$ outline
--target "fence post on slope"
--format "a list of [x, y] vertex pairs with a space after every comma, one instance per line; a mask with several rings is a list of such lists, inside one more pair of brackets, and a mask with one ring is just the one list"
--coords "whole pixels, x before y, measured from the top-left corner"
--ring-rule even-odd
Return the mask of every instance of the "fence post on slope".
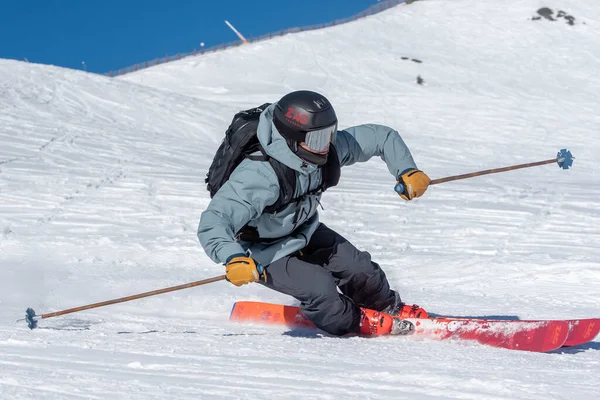
[[[347, 22], [354, 21], [367, 16], [372, 15], [390, 8], [394, 6], [405, 2], [407, 0], [382, 0], [359, 13], [347, 18], [340, 20], [335, 20], [332, 22], [308, 26], [303, 26], [297, 29], [285, 29], [275, 32], [270, 32], [260, 37], [260, 40], [271, 39], [274, 37], [282, 36], [291, 32], [301, 32], [324, 28], [332, 26], [336, 26]], [[155, 63], [150, 62], [146, 62], [146, 67], [169, 62], [175, 59], [182, 59], [181, 53], [176, 57], [169, 58], [168, 54], [163, 58], [157, 58]], [[221, 44], [210, 47], [210, 52], [215, 52], [230, 47], [240, 45], [237, 43]], [[131, 66], [116, 71], [112, 71], [112, 77], [138, 70]], [[204, 55], [206, 51], [202, 43], [200, 53]], [[244, 44], [250, 42], [242, 36], [241, 40]], [[197, 55], [196, 48], [192, 54]], [[142, 69], [142, 63], [137, 67]]]

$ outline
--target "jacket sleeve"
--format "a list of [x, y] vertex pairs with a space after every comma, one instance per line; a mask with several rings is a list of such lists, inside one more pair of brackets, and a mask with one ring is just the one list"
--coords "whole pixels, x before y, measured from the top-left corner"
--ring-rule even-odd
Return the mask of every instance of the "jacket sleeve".
[[197, 234], [198, 238], [206, 253], [213, 261], [224, 263], [230, 255], [245, 252], [244, 248], [235, 240], [236, 233], [251, 220], [259, 217], [267, 206], [275, 203], [279, 195], [279, 185], [277, 177], [268, 163], [258, 163], [247, 160], [238, 166], [234, 171], [227, 182], [217, 192], [201, 216]]
[[375, 124], [366, 124], [345, 129], [337, 132], [335, 143], [341, 165], [346, 166], [351, 165], [357, 162], [365, 162], [375, 156], [379, 156], [386, 164], [391, 174], [397, 179], [401, 173], [409, 169], [417, 169], [416, 165], [408, 148], [400, 136], [398, 132], [389, 127]]

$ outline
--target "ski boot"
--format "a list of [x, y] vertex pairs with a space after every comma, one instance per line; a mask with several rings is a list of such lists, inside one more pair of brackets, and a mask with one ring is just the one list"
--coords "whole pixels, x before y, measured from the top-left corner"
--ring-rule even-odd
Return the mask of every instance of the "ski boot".
[[408, 305], [402, 302], [400, 297], [398, 293], [394, 291], [395, 298], [393, 303], [381, 311], [392, 316], [396, 318], [402, 319], [411, 318], [428, 318], [429, 316], [427, 312], [424, 309], [417, 305]]
[[361, 334], [369, 336], [392, 335], [404, 335], [411, 334], [414, 330], [414, 325], [409, 321], [402, 320], [401, 318], [393, 317], [386, 313], [364, 308], [361, 308], [361, 318], [359, 332]]

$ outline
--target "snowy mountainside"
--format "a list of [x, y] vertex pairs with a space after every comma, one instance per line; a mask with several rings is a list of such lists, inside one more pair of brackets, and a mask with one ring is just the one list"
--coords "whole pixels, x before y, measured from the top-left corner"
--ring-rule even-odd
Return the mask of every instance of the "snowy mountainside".
[[[549, 354], [514, 352], [462, 343], [442, 343], [393, 338], [334, 338], [269, 327], [236, 325], [226, 321], [232, 303], [241, 299], [293, 303], [293, 299], [254, 285], [238, 288], [223, 282], [41, 321], [34, 332], [16, 321], [30, 305], [40, 314], [221, 275], [224, 269], [207, 258], [194, 236], [200, 214], [209, 201], [203, 178], [234, 112], [278, 98], [289, 90], [305, 88], [321, 91], [334, 103], [342, 128], [367, 121], [392, 126], [402, 134], [420, 168], [435, 178], [551, 158], [565, 146], [576, 156], [574, 168], [564, 171], [551, 165], [435, 185], [421, 199], [405, 204], [393, 191], [394, 180], [380, 159], [343, 169], [341, 184], [324, 195], [321, 220], [373, 255], [404, 299], [439, 314], [531, 318], [600, 317], [600, 206], [600, 146], [597, 135], [600, 124], [600, 11], [593, 0], [567, 2], [507, 1], [426, 0], [337, 27], [291, 35], [150, 68], [115, 79], [54, 67], [0, 59], [0, 398], [245, 398], [337, 398], [590, 399], [597, 398], [600, 342]], [[534, 20], [542, 6], [576, 17], [572, 26], [560, 18]]]

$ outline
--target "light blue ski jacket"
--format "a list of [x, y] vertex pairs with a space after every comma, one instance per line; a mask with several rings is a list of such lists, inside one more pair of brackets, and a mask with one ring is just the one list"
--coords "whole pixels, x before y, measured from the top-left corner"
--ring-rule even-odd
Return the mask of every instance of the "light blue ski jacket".
[[[268, 161], [257, 161], [245, 159], [237, 167], [228, 180], [215, 195], [201, 216], [197, 236], [206, 253], [213, 261], [223, 263], [232, 255], [250, 251], [253, 258], [264, 266], [304, 248], [319, 224], [318, 206], [321, 194], [308, 195], [300, 204], [294, 202], [275, 214], [263, 213], [265, 207], [274, 204], [279, 196], [280, 190], [277, 176]], [[405, 170], [417, 168], [409, 150], [397, 131], [383, 125], [367, 124], [339, 130], [332, 140], [342, 167], [366, 161], [375, 156], [380, 156], [385, 162], [395, 180]], [[315, 165], [305, 163], [291, 151], [285, 140], [275, 128], [272, 121], [274, 105], [270, 105], [260, 116], [257, 135], [266, 153], [297, 172], [295, 199], [321, 186], [321, 170]], [[261, 238], [282, 238], [269, 244], [251, 243], [236, 240], [236, 233], [247, 224], [256, 227]], [[300, 207], [296, 224], [294, 217]]]

